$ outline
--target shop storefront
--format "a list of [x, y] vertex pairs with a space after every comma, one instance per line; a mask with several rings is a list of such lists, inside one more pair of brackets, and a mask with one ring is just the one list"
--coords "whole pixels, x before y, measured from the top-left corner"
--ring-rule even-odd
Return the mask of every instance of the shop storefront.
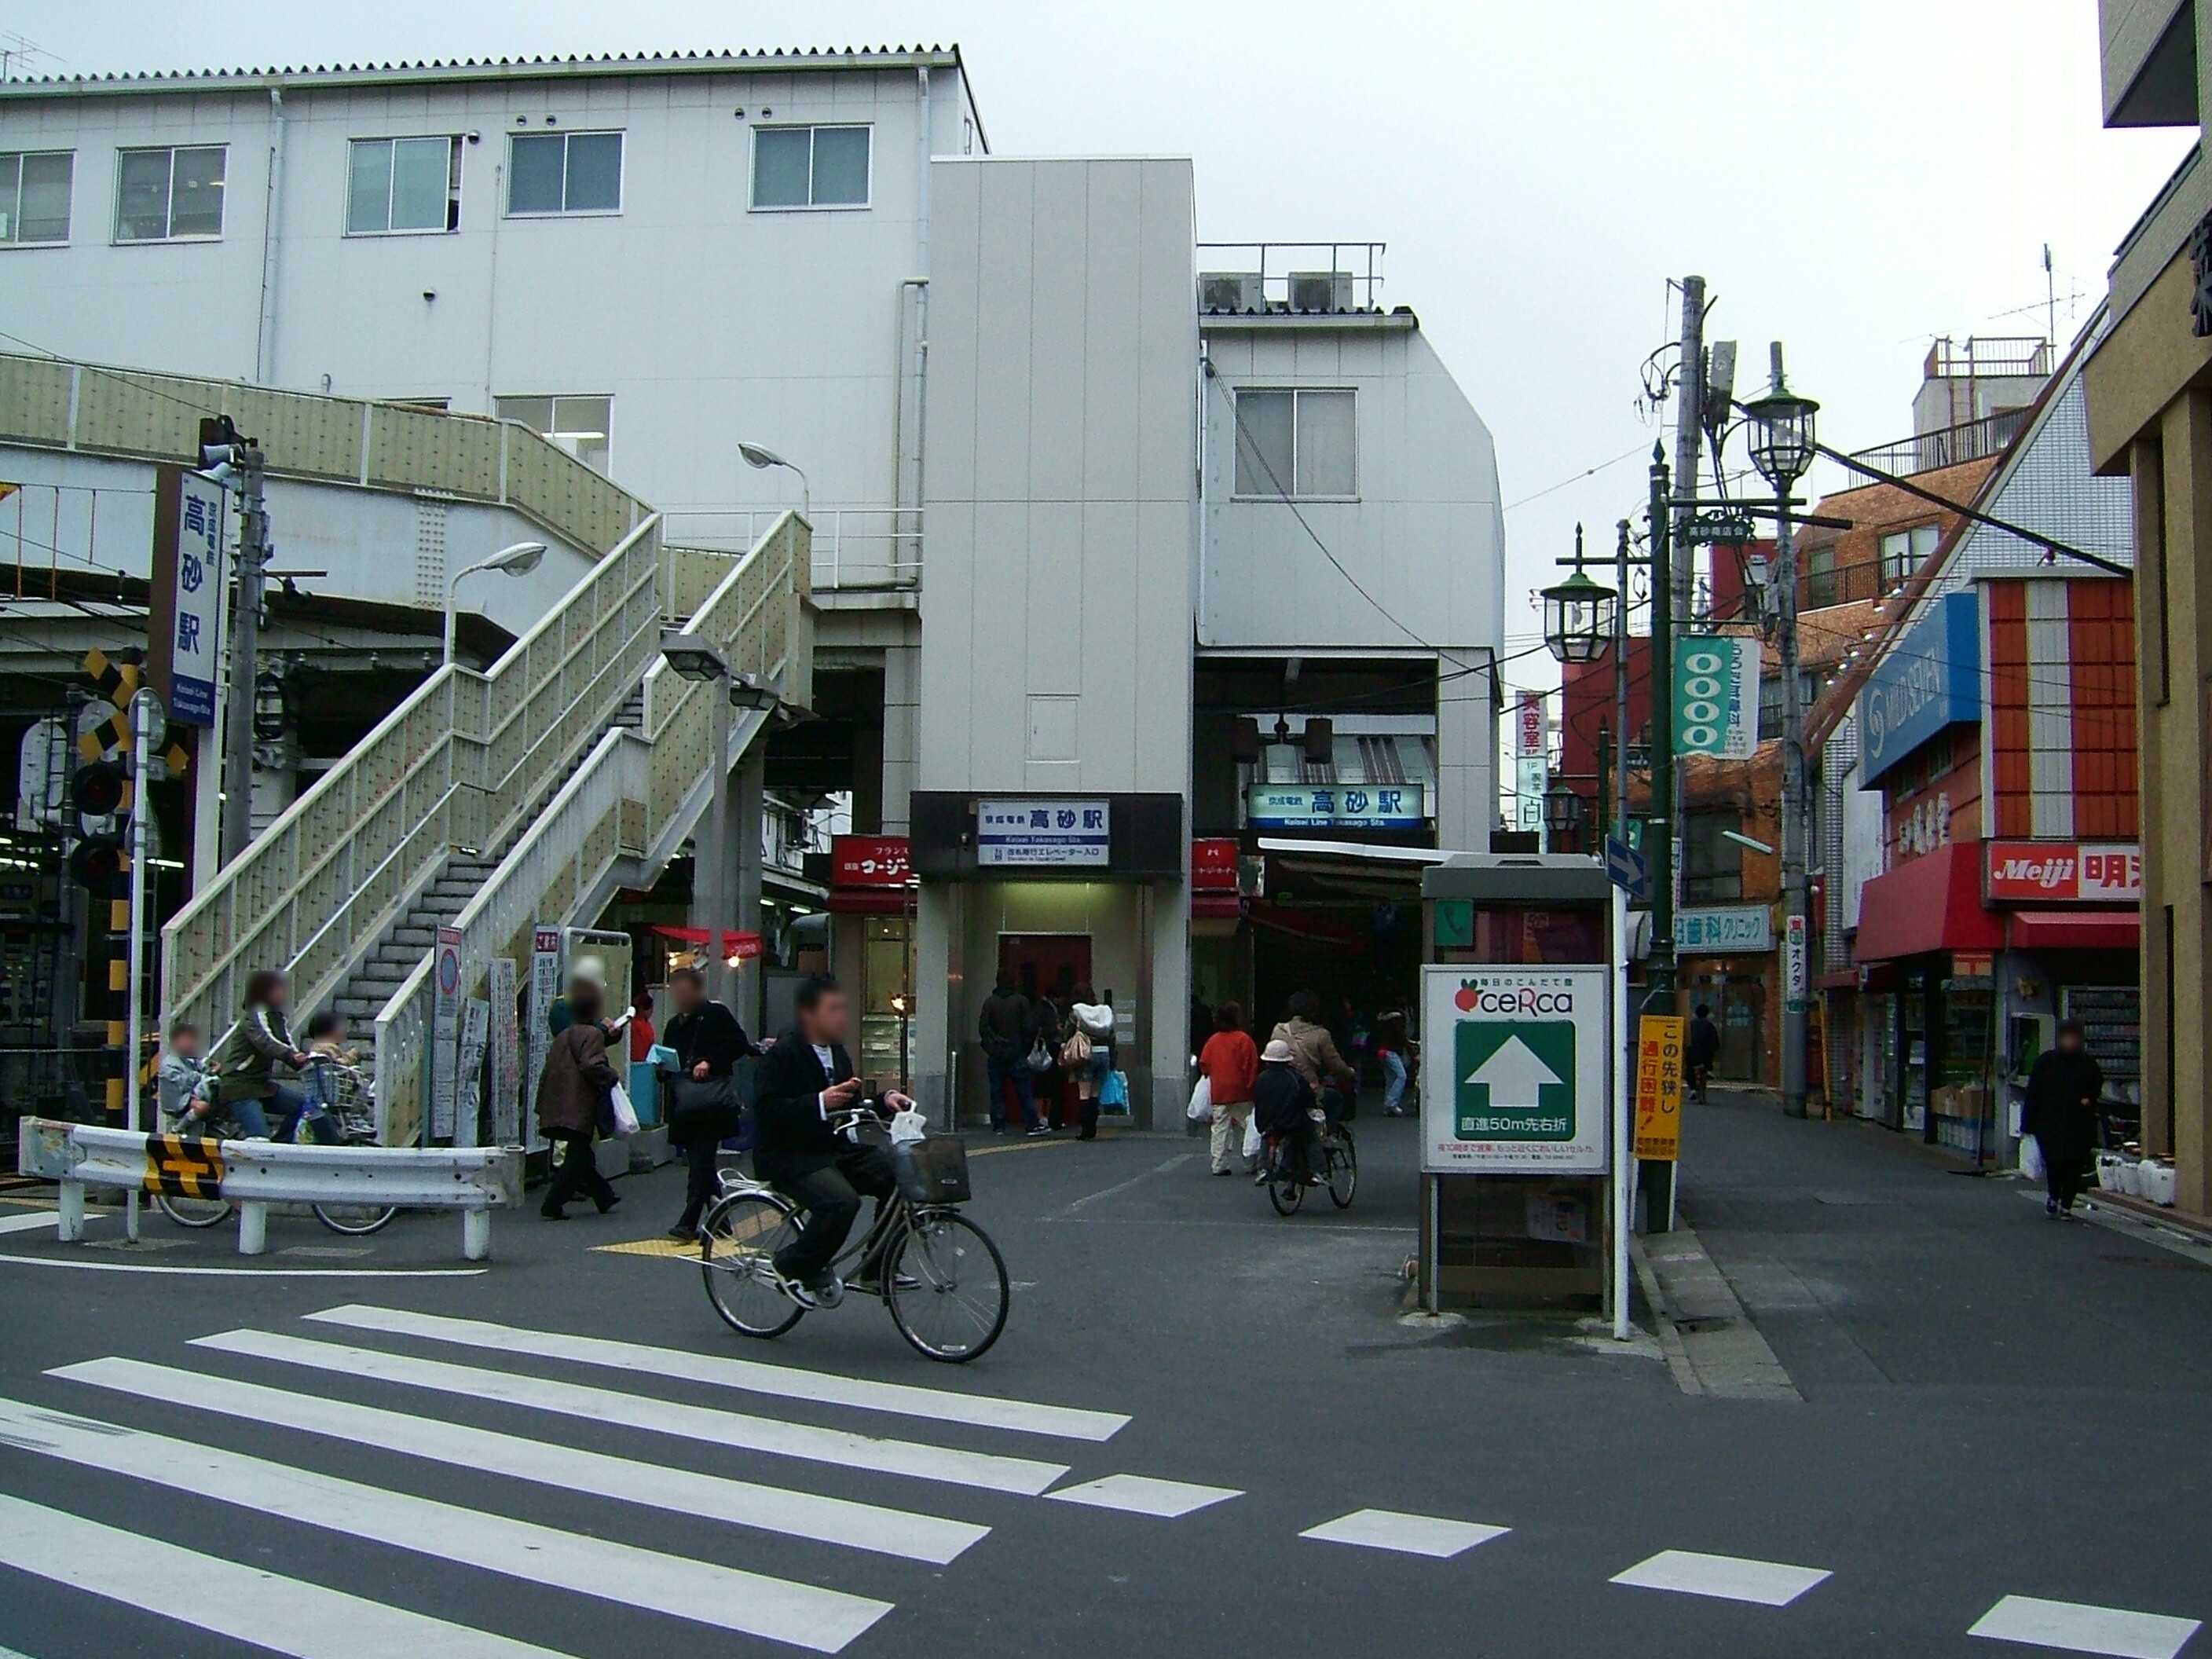
[[861, 1076], [908, 1085], [911, 1078], [915, 894], [907, 838], [872, 836], [834, 836], [830, 857], [831, 969], [843, 981], [857, 1010], [859, 1046], [854, 1057]]
[[1777, 1038], [1780, 1029], [1780, 984], [1771, 907], [1759, 903], [1686, 908], [1674, 920], [1685, 1007], [1708, 1006], [1722, 1036], [1714, 1072], [1716, 1078], [1770, 1084], [1778, 1083]]

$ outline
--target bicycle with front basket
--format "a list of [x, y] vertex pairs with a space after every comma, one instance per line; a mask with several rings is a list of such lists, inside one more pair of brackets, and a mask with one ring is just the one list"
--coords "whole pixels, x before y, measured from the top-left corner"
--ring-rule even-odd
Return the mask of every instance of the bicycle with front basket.
[[[319, 1109], [342, 1146], [373, 1146], [378, 1143], [368, 1082], [348, 1067], [348, 1076], [340, 1076], [341, 1062], [318, 1056], [303, 1073], [310, 1086], [309, 1111]], [[396, 1206], [371, 1203], [319, 1202], [310, 1206], [317, 1219], [331, 1231], [347, 1237], [364, 1237], [380, 1231], [398, 1214]], [[235, 1205], [219, 1196], [201, 1198], [164, 1193], [155, 1194], [152, 1202], [176, 1224], [196, 1231], [216, 1226], [235, 1213]], [[205, 1118], [163, 1115], [164, 1132], [190, 1139], [235, 1139], [242, 1135], [237, 1121], [219, 1106]]]
[[[1003, 1258], [994, 1240], [959, 1209], [969, 1196], [964, 1145], [955, 1137], [934, 1137], [889, 1148], [898, 1182], [858, 1243], [847, 1245], [830, 1267], [841, 1278], [850, 1264], [871, 1264], [872, 1280], [848, 1285], [848, 1292], [880, 1297], [903, 1338], [926, 1358], [950, 1364], [966, 1363], [988, 1351], [1005, 1328], [1012, 1291]], [[773, 1261], [797, 1239], [802, 1206], [765, 1182], [726, 1170], [721, 1191], [700, 1223], [700, 1258], [705, 1289], [719, 1316], [739, 1334], [764, 1340], [783, 1335], [810, 1310], [797, 1301]], [[831, 1117], [840, 1133], [881, 1133], [881, 1124], [866, 1109], [855, 1108]]]

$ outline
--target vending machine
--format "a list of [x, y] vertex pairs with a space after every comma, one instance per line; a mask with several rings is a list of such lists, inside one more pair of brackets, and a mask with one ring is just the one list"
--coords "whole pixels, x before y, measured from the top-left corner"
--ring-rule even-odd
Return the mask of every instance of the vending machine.
[[1421, 1019], [1422, 1211], [1418, 1288], [1426, 1309], [1537, 1307], [1602, 1310], [1626, 1334], [1626, 1278], [1627, 1082], [1623, 1062], [1627, 949], [1626, 898], [1595, 859], [1577, 854], [1456, 854], [1423, 874], [1425, 942]]

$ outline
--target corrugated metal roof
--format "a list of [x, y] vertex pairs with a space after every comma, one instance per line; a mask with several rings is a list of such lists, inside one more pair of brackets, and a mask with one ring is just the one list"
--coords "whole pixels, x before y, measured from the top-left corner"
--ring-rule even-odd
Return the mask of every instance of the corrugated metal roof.
[[185, 91], [428, 82], [737, 72], [811, 72], [870, 68], [961, 67], [957, 43], [951, 46], [763, 49], [700, 52], [584, 54], [532, 58], [403, 61], [390, 63], [35, 76], [0, 82], [0, 98], [148, 94]]

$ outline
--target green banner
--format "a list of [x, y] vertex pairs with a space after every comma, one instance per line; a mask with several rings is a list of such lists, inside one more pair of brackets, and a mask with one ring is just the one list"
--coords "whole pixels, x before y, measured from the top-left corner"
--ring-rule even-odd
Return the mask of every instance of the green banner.
[[1753, 635], [1681, 635], [1674, 641], [1672, 690], [1674, 748], [1678, 756], [1702, 755], [1732, 759], [1749, 759], [1757, 752], [1758, 740], [1760, 641]]

